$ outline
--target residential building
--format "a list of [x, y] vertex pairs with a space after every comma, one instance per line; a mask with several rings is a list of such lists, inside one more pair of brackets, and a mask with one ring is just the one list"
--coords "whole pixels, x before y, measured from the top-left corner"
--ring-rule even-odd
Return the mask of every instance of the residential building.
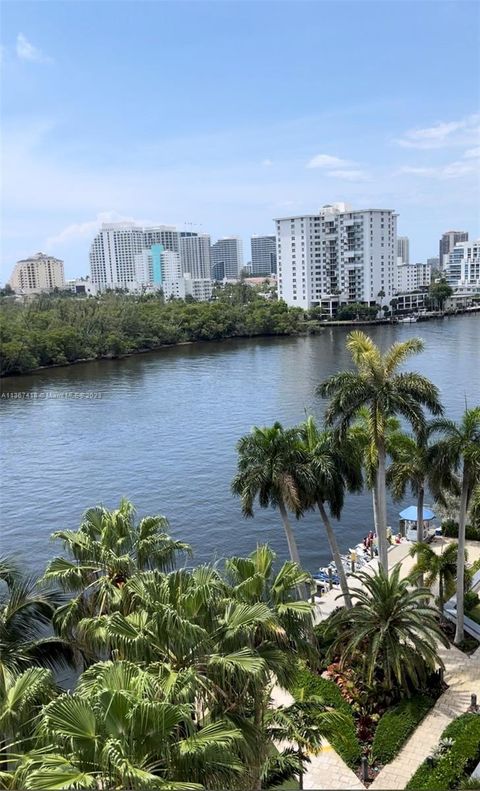
[[211, 248], [211, 266], [212, 278], [215, 280], [238, 280], [243, 267], [243, 245], [241, 239], [235, 235], [230, 237], [223, 237], [213, 244]]
[[395, 315], [406, 313], [422, 311], [426, 311], [429, 307], [428, 290], [426, 289], [409, 292], [396, 294], [394, 298], [394, 311]]
[[190, 273], [184, 273], [182, 276], [174, 280], [166, 279], [162, 286], [165, 299], [175, 298], [176, 299], [185, 299], [188, 295], [199, 301], [210, 301], [213, 289], [213, 282], [210, 278], [200, 279], [191, 277]]
[[180, 232], [180, 256], [182, 273], [189, 272], [194, 279], [210, 279], [211, 275], [211, 237], [207, 234], [201, 234], [190, 232]]
[[136, 256], [140, 254], [145, 246], [143, 229], [134, 223], [104, 223], [90, 246], [90, 259], [91, 279], [100, 290], [119, 288], [131, 290], [136, 286]]
[[65, 288], [64, 265], [63, 261], [47, 254], [40, 252], [25, 259], [19, 260], [15, 265], [9, 283], [14, 291], [26, 294], [32, 294], [52, 291], [56, 288], [61, 289]]
[[432, 269], [430, 265], [421, 263], [411, 264], [397, 263], [396, 282], [396, 290], [399, 292], [406, 292], [413, 291], [421, 287], [430, 285]]
[[[355, 302], [374, 305], [381, 301], [387, 305], [396, 288], [395, 280], [397, 244], [395, 211], [388, 209], [354, 210], [344, 202], [324, 206], [315, 214], [276, 219], [277, 257], [277, 271], [279, 296], [290, 305], [305, 308], [321, 306], [333, 314], [340, 305]], [[380, 293], [386, 295], [379, 298]]]
[[439, 270], [440, 266], [440, 259], [437, 257], [429, 257], [431, 258], [427, 258], [427, 264], [431, 266], [431, 270]]
[[135, 255], [135, 268], [136, 274], [135, 289], [141, 289], [145, 286], [151, 287], [157, 290], [161, 288], [166, 280], [172, 281], [177, 280], [181, 277], [181, 272], [180, 257], [178, 253], [171, 250], [165, 250], [162, 244], [153, 244], [149, 249], [145, 249], [139, 254]]
[[275, 235], [262, 236], [254, 234], [251, 238], [251, 273], [253, 276], [258, 275], [267, 275], [276, 273], [277, 269], [276, 250], [276, 239]]
[[480, 286], [480, 239], [469, 242], [467, 241], [456, 244], [452, 251], [450, 252], [448, 262], [445, 267], [444, 274], [447, 281], [453, 288], [474, 287]]
[[180, 255], [180, 233], [174, 226], [158, 225], [159, 226], [145, 227], [143, 230], [143, 247], [147, 249], [156, 244], [161, 244], [164, 250], [169, 250], [175, 252]]
[[409, 264], [409, 238], [405, 236], [397, 236], [397, 258], [401, 259], [401, 263], [405, 264]]
[[449, 231], [443, 234], [439, 242], [439, 268], [442, 269], [448, 264], [449, 259], [449, 255], [457, 243], [468, 241], [468, 232], [462, 231]]
[[91, 280], [88, 276], [84, 277], [71, 279], [65, 281], [65, 288], [71, 291], [77, 295], [94, 296], [97, 294], [97, 289], [94, 283], [93, 284]]

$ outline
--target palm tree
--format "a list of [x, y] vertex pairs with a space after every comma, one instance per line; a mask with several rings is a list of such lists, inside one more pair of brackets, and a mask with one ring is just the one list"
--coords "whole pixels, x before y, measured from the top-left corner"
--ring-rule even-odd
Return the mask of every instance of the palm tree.
[[338, 572], [341, 587], [346, 607], [352, 606], [348, 585], [335, 534], [328, 516], [325, 505], [328, 506], [333, 517], [340, 519], [344, 501], [345, 489], [351, 492], [360, 491], [363, 485], [360, 459], [357, 443], [352, 440], [352, 436], [348, 434], [341, 441], [330, 431], [320, 432], [313, 417], [309, 416], [299, 427], [299, 437], [307, 457], [311, 472], [308, 489], [301, 490], [303, 508], [317, 507], [326, 532], [331, 552]]
[[273, 507], [279, 509], [286, 536], [291, 560], [300, 566], [300, 559], [294, 533], [290, 523], [287, 509], [300, 516], [302, 507], [300, 490], [309, 474], [306, 456], [299, 444], [297, 429], [285, 429], [278, 421], [271, 427], [265, 428], [253, 427], [250, 434], [243, 436], [237, 444], [238, 456], [238, 471], [232, 482], [231, 488], [234, 495], [241, 498], [244, 517], [254, 517], [253, 507], [256, 497], [261, 508]]
[[438, 606], [442, 613], [444, 604], [453, 594], [455, 590], [458, 548], [456, 544], [450, 543], [442, 548], [442, 552], [436, 553], [427, 543], [416, 542], [410, 549], [410, 555], [418, 559], [410, 575], [414, 580], [420, 575], [425, 575], [425, 586], [431, 588], [437, 582], [439, 587]]
[[0, 563], [0, 701], [5, 701], [7, 694], [18, 676], [33, 666], [39, 666], [53, 670], [59, 670], [73, 663], [73, 655], [70, 645], [52, 634], [52, 624], [57, 608], [63, 604], [65, 597], [57, 591], [40, 584], [33, 576], [25, 575], [10, 558], [1, 558]]
[[425, 598], [429, 593], [427, 589], [410, 589], [408, 579], [399, 580], [400, 567], [396, 566], [389, 577], [381, 566], [375, 574], [360, 572], [357, 576], [360, 586], [350, 589], [356, 602], [352, 610], [339, 610], [337, 617], [338, 637], [332, 649], [340, 654], [340, 667], [358, 665], [362, 678], [370, 687], [374, 682], [390, 691], [399, 686], [406, 690], [421, 688], [425, 683], [429, 673], [442, 664], [438, 654], [438, 642], [448, 646], [448, 640], [439, 628], [436, 609], [426, 603]]
[[0, 699], [0, 744], [4, 750], [6, 745], [21, 742], [23, 749], [33, 747], [33, 738], [37, 722], [37, 718], [43, 706], [52, 700], [59, 693], [51, 671], [41, 667], [30, 667], [19, 674], [8, 678], [7, 685], [2, 691]]
[[177, 554], [191, 551], [189, 545], [171, 538], [168, 534], [168, 522], [164, 516], [148, 516], [135, 523], [135, 507], [128, 500], [122, 499], [119, 508], [111, 511], [101, 506], [89, 509], [85, 513], [79, 529], [58, 531], [52, 534], [52, 538], [62, 541], [71, 558], [56, 557], [48, 564], [44, 577], [45, 581], [60, 584], [64, 590], [74, 594], [56, 613], [56, 623], [61, 633], [70, 639], [76, 639], [76, 625], [84, 618], [111, 611], [117, 608], [121, 599], [121, 590], [126, 581], [139, 571], [155, 568], [165, 570], [173, 568]]
[[398, 368], [413, 354], [420, 352], [423, 348], [422, 340], [414, 338], [401, 343], [395, 343], [383, 354], [369, 336], [359, 331], [354, 331], [347, 337], [347, 346], [357, 371], [345, 371], [333, 375], [318, 386], [317, 391], [320, 395], [331, 399], [326, 411], [327, 425], [334, 425], [342, 436], [356, 417], [361, 407], [368, 407], [371, 435], [377, 454], [377, 464], [375, 482], [375, 494], [377, 502], [379, 555], [382, 568], [388, 573], [386, 486], [386, 424], [389, 417], [398, 415], [406, 419], [417, 433], [422, 431], [425, 425], [424, 406], [435, 415], [440, 415], [443, 411], [439, 401], [439, 391], [427, 378], [415, 372], [398, 372]]
[[465, 533], [466, 517], [471, 497], [480, 483], [480, 406], [466, 409], [461, 420], [458, 424], [451, 420], [441, 419], [434, 422], [431, 430], [441, 432], [442, 437], [437, 444], [437, 463], [446, 470], [461, 474], [461, 487], [459, 515], [456, 598], [456, 629], [454, 641], [457, 646], [464, 638], [464, 617]]

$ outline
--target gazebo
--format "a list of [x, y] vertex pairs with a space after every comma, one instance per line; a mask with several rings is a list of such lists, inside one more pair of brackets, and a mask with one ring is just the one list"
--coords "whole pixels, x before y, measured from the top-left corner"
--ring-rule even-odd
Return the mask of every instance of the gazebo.
[[[416, 506], [410, 506], [399, 513], [400, 519], [400, 531], [409, 541], [417, 541], [418, 512]], [[436, 531], [435, 527], [430, 524], [435, 517], [435, 513], [429, 508], [423, 507], [423, 517], [425, 540], [431, 540], [435, 535]]]

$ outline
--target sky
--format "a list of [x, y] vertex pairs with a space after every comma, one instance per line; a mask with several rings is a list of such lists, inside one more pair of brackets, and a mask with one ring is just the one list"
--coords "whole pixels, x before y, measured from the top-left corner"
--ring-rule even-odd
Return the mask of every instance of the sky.
[[324, 204], [345, 200], [356, 208], [389, 208], [398, 211], [398, 234], [410, 236], [411, 261], [422, 261], [437, 254], [440, 234], [449, 229], [469, 230], [470, 238], [479, 237], [480, 3], [436, 0], [325, 1], [303, 0], [188, 2], [85, 0], [63, 2], [4, 0], [1, 5], [2, 171], [2, 233], [0, 282], [7, 281], [16, 260], [40, 250], [64, 259], [66, 277], [88, 274], [88, 247], [102, 222], [129, 219], [144, 224], [170, 224], [218, 237], [237, 233], [244, 239], [245, 261], [250, 259], [249, 236], [274, 232], [272, 218], [317, 211]]

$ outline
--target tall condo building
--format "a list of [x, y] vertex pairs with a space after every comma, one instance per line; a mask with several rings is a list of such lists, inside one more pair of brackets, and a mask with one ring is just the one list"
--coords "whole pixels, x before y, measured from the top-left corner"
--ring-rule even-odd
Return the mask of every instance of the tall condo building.
[[193, 279], [210, 279], [211, 275], [211, 240], [209, 234], [199, 234], [191, 232], [180, 232], [180, 256], [182, 273], [189, 273]]
[[40, 252], [26, 259], [20, 260], [15, 265], [9, 283], [14, 291], [29, 294], [40, 293], [46, 291], [51, 291], [56, 288], [65, 288], [64, 267], [64, 262], [52, 256]]
[[401, 259], [401, 263], [405, 264], [409, 264], [409, 238], [405, 236], [397, 236], [397, 258]]
[[221, 238], [211, 246], [211, 275], [214, 280], [238, 280], [243, 266], [243, 247], [241, 239], [235, 236]]
[[108, 288], [122, 288], [131, 289], [136, 280], [136, 268], [135, 259], [144, 247], [144, 230], [133, 223], [107, 223], [102, 225], [90, 247], [90, 260], [91, 278], [100, 290]]
[[290, 305], [305, 308], [320, 306], [332, 312], [341, 304], [359, 302], [373, 305], [379, 302], [378, 294], [382, 291], [385, 295], [382, 299], [385, 305], [394, 294], [397, 250], [396, 213], [389, 209], [370, 209], [354, 211], [345, 202], [324, 206], [317, 214], [276, 219], [277, 257], [277, 272], [279, 296]]
[[267, 275], [276, 273], [277, 269], [276, 258], [276, 237], [273, 235], [266, 236], [255, 235], [251, 237], [251, 275]]
[[441, 270], [449, 263], [449, 255], [457, 243], [468, 241], [468, 232], [462, 231], [449, 231], [443, 234], [439, 242], [439, 264]]
[[467, 286], [476, 288], [480, 286], [480, 239], [469, 242], [467, 241], [456, 244], [449, 256], [449, 260], [444, 269], [445, 277], [449, 285], [454, 288]]
[[143, 229], [144, 237], [144, 247], [148, 249], [155, 244], [161, 244], [165, 250], [169, 250], [180, 254], [180, 234], [174, 226], [161, 225], [157, 226], [151, 227], [146, 227]]
[[165, 250], [161, 244], [154, 244], [149, 249], [145, 249], [139, 254], [135, 255], [135, 287], [140, 288], [144, 286], [148, 286], [157, 289], [163, 288], [166, 281], [176, 280], [181, 277], [180, 257], [176, 252], [169, 250]]

